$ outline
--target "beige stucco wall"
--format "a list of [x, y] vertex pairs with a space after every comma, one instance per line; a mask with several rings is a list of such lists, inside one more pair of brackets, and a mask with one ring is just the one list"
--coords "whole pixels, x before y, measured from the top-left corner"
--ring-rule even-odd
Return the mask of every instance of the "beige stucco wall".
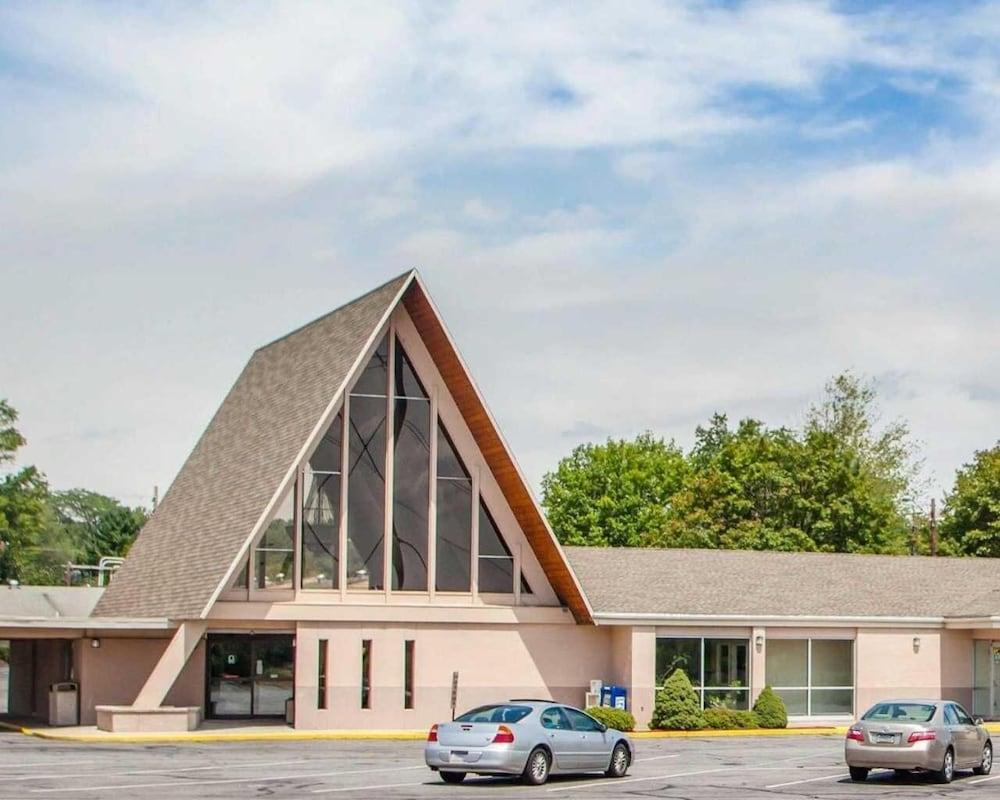
[[[569, 624], [533, 625], [470, 625], [438, 626], [424, 625], [299, 623], [296, 638], [296, 727], [306, 729], [354, 729], [363, 728], [416, 729], [449, 718], [452, 672], [459, 671], [458, 713], [478, 704], [517, 697], [551, 697], [562, 702], [582, 704], [591, 679], [609, 680], [612, 673], [609, 629]], [[360, 709], [361, 640], [372, 639], [372, 708]], [[404, 640], [415, 640], [415, 708], [403, 709]], [[328, 709], [320, 710], [317, 706], [318, 639], [329, 640]]]
[[[100, 648], [94, 648], [90, 638], [75, 641], [74, 658], [75, 671], [80, 685], [81, 725], [96, 725], [95, 705], [131, 705], [168, 644], [169, 638], [100, 638]], [[189, 706], [204, 706], [205, 645], [203, 640], [195, 650], [167, 695], [164, 705]]]

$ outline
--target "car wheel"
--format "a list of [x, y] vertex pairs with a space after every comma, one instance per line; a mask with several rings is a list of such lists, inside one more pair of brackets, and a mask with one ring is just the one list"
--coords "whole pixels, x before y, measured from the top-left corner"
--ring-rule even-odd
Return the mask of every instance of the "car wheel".
[[936, 774], [936, 778], [939, 783], [951, 783], [954, 777], [954, 752], [950, 747], [946, 752], [943, 760], [942, 767]]
[[981, 765], [973, 769], [976, 775], [986, 775], [990, 773], [992, 766], [993, 752], [991, 742], [988, 741], [983, 747]]
[[628, 748], [623, 742], [619, 742], [615, 746], [612, 752], [608, 769], [604, 772], [608, 778], [620, 778], [624, 777], [629, 767], [630, 759]]
[[869, 768], [859, 767], [849, 767], [849, 771], [851, 780], [857, 782], [863, 782], [867, 779], [869, 772]]
[[547, 780], [550, 767], [549, 754], [542, 748], [540, 747], [533, 750], [529, 756], [522, 774], [522, 779], [524, 783], [531, 785], [543, 785]]
[[467, 773], [463, 772], [449, 771], [440, 771], [441, 778], [445, 783], [452, 784], [460, 784], [465, 778]]

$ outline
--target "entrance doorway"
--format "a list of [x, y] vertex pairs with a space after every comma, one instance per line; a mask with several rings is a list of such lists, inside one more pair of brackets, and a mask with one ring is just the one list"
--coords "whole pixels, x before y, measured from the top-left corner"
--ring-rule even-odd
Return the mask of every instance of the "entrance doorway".
[[278, 634], [210, 634], [207, 643], [206, 715], [210, 718], [284, 718], [285, 704], [294, 695], [294, 647], [292, 635]]

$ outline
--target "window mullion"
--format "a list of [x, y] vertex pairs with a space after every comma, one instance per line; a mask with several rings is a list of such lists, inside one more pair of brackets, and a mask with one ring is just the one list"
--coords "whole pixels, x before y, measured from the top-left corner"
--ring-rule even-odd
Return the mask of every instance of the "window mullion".
[[438, 424], [438, 386], [434, 384], [430, 386], [429, 467], [428, 526], [428, 568], [427, 584], [429, 596], [432, 601], [435, 597], [437, 577], [437, 486], [438, 478], [437, 474]]
[[350, 457], [350, 393], [344, 392], [342, 411], [340, 493], [340, 516], [338, 528], [338, 548], [337, 581], [342, 601], [346, 600], [347, 581], [348, 523], [348, 492]]
[[385, 483], [383, 549], [383, 588], [387, 599], [391, 593], [392, 571], [393, 534], [393, 494], [394, 472], [394, 414], [395, 408], [394, 397], [395, 335], [394, 326], [390, 323], [388, 337], [386, 403], [385, 434]]

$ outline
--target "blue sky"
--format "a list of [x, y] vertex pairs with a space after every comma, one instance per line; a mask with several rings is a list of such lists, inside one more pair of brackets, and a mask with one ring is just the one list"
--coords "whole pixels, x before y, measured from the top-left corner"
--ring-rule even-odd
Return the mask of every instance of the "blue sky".
[[426, 4], [316, 3], [7, 3], [0, 7], [0, 281], [5, 301], [0, 323], [0, 393], [21, 410], [27, 460], [39, 464], [58, 488], [83, 485], [138, 503], [170, 481], [252, 349], [413, 265], [421, 269], [506, 434], [533, 483], [579, 441], [651, 430], [688, 446], [695, 426], [716, 410], [794, 426], [830, 376], [848, 367], [879, 381], [887, 417], [904, 416], [924, 447], [930, 492], [949, 485], [955, 467], [1000, 438], [1000, 89], [1000, 3], [646, 2]]

